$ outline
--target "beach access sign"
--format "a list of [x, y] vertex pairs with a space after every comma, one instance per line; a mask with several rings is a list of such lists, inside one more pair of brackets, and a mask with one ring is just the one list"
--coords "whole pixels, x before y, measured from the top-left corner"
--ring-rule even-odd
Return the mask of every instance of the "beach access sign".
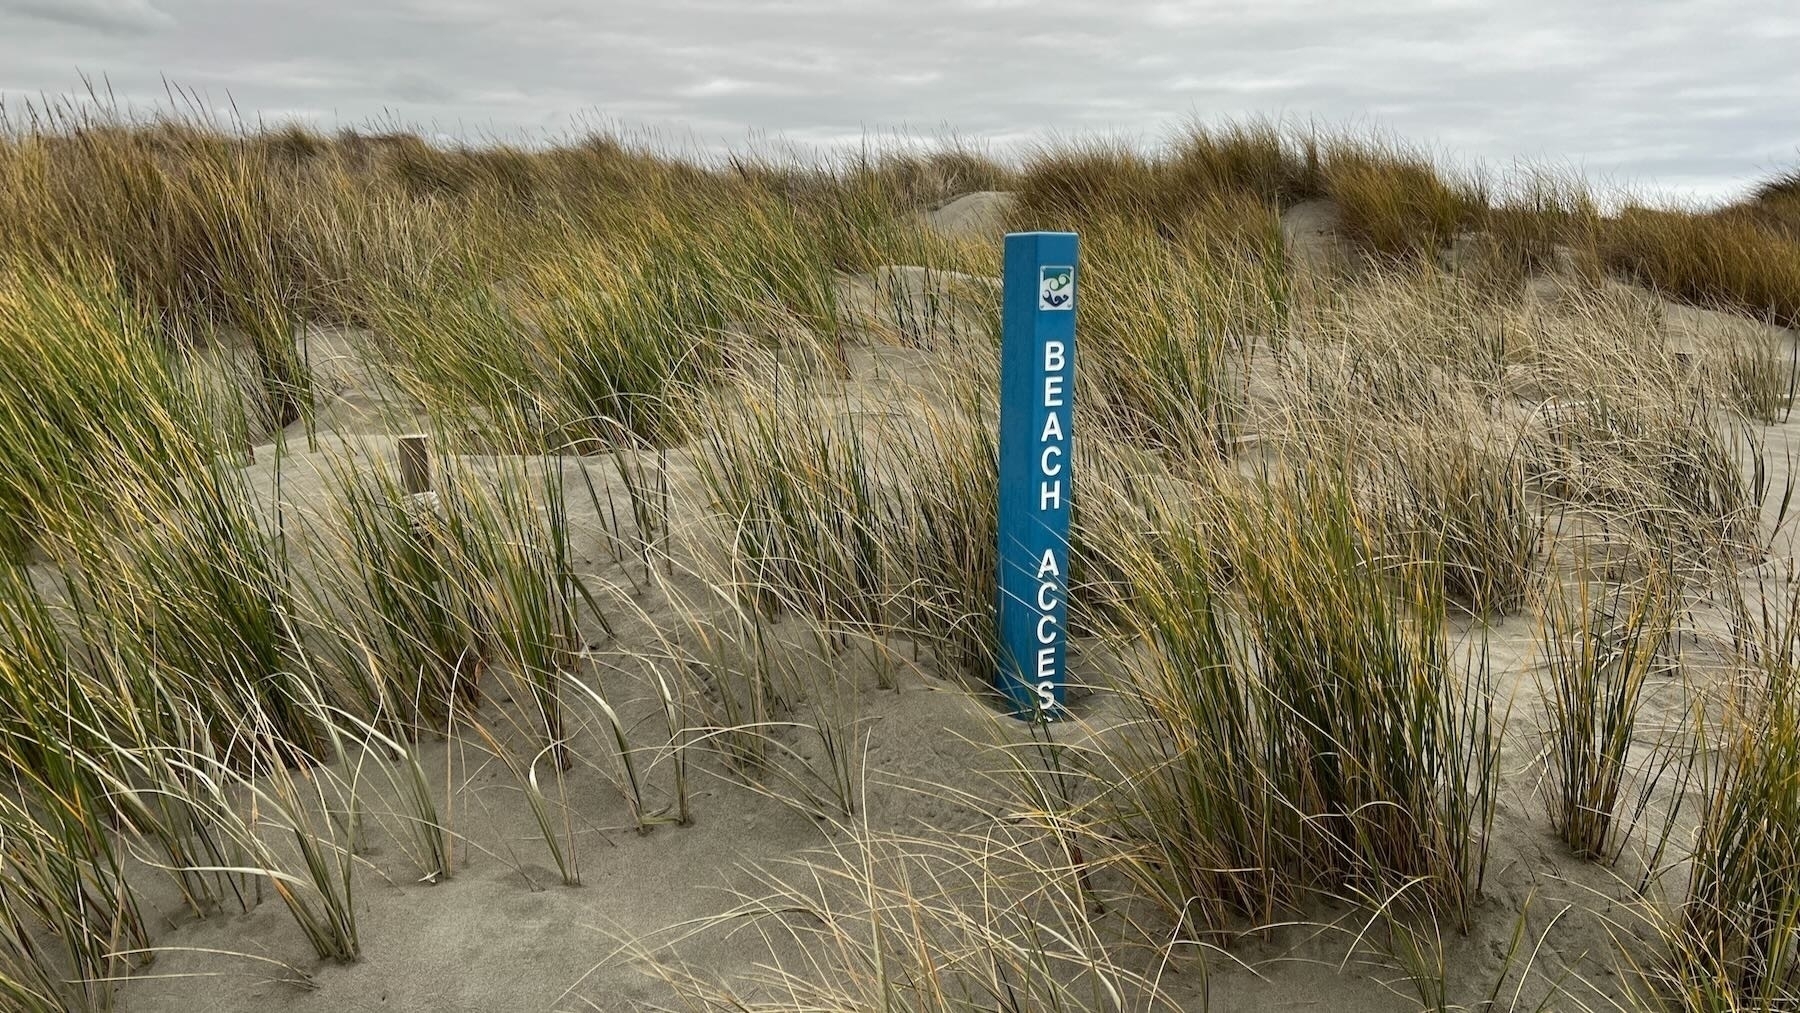
[[1066, 629], [1069, 567], [1068, 536], [1074, 485], [1072, 457], [1078, 270], [1078, 239], [1074, 233], [1012, 233], [1005, 238], [1003, 292], [999, 458], [997, 624], [999, 640], [999, 667], [995, 682], [1020, 718], [1050, 720], [1060, 717], [1066, 701]]

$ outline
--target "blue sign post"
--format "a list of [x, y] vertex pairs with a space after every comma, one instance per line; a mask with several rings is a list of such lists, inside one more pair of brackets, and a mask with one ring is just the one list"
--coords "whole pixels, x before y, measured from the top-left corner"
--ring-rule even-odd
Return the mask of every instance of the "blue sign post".
[[1072, 457], [1078, 240], [1074, 233], [1033, 232], [1006, 235], [1004, 257], [999, 459], [997, 628], [999, 639], [999, 668], [995, 683], [1021, 718], [1050, 720], [1059, 717], [1066, 699], [1066, 625], [1069, 564], [1068, 539], [1073, 487]]

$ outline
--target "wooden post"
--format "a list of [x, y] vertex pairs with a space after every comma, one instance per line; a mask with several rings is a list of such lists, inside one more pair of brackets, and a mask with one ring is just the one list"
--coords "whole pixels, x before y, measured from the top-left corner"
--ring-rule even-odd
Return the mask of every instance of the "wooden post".
[[398, 453], [402, 491], [410, 496], [428, 492], [431, 488], [430, 459], [430, 437], [424, 434], [412, 434], [398, 437]]

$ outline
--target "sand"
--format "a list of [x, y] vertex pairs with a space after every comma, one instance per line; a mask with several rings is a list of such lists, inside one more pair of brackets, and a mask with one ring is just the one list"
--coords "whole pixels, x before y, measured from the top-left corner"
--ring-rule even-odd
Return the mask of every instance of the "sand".
[[[570, 777], [568, 804], [585, 822], [578, 839], [583, 885], [562, 886], [510, 775], [480, 754], [452, 756], [440, 745], [424, 750], [425, 767], [442, 773], [448, 760], [464, 806], [456, 829], [469, 837], [451, 881], [434, 885], [409, 882], [410, 872], [391, 847], [374, 848], [357, 906], [365, 957], [350, 966], [314, 965], [293, 921], [279, 904], [268, 901], [250, 912], [197, 921], [176, 915], [161, 942], [167, 946], [244, 951], [294, 963], [313, 976], [310, 990], [269, 979], [277, 969], [213, 953], [165, 952], [148, 973], [121, 989], [121, 1009], [131, 1010], [458, 1011], [627, 1009], [667, 994], [627, 960], [606, 960], [623, 939], [646, 942], [686, 920], [710, 915], [730, 906], [732, 886], [751, 886], [746, 867], [779, 863], [820, 844], [830, 828], [788, 806], [716, 776], [703, 778], [693, 800], [695, 823], [636, 833], [617, 790], [606, 779], [579, 767]], [[956, 778], [970, 758], [954, 732], [979, 733], [986, 718], [968, 696], [911, 676], [896, 691], [870, 695], [865, 713], [871, 767], [870, 810], [886, 823], [947, 822], [943, 804], [893, 785]], [[752, 938], [725, 939], [715, 934], [682, 946], [682, 958], [721, 973], [747, 969], [760, 956]]]
[[[457, 837], [453, 878], [422, 883], [403, 846], [393, 800], [372, 792], [356, 909], [364, 957], [348, 967], [318, 963], [284, 908], [274, 901], [197, 920], [170, 891], [152, 889], [148, 913], [160, 952], [154, 964], [119, 987], [119, 1008], [130, 1013], [627, 1010], [669, 1001], [668, 989], [621, 945], [651, 948], [679, 936], [681, 925], [721, 913], [799, 856], [868, 833], [943, 835], [994, 827], [1004, 820], [990, 785], [1009, 765], [1000, 747], [1025, 735], [979, 688], [944, 674], [905, 643], [891, 644], [891, 690], [866, 651], [824, 652], [796, 621], [772, 648], [783, 666], [832, 676], [865, 737], [856, 815], [813, 813], [777, 786], [749, 787], [716, 759], [697, 759], [692, 824], [637, 832], [609, 765], [601, 729], [587, 726], [573, 737], [579, 762], [553, 794], [572, 816], [582, 885], [563, 886], [513, 775], [491, 756], [465, 743], [422, 742], [419, 756]], [[1615, 991], [1609, 928], [1631, 922], [1617, 878], [1635, 874], [1627, 859], [1615, 872], [1572, 857], [1550, 831], [1537, 790], [1533, 630], [1530, 618], [1512, 616], [1487, 632], [1496, 678], [1513, 713], [1483, 905], [1469, 935], [1447, 929], [1446, 973], [1458, 1003], [1498, 992], [1529, 1009], [1557, 982], [1575, 997], [1602, 1006]], [[1239, 1011], [1327, 1009], [1347, 1013], [1419, 1008], [1401, 969], [1374, 962], [1362, 911], [1319, 908], [1300, 926], [1249, 936], [1201, 973], [1192, 960], [1176, 963], [1163, 983], [1192, 1010]], [[711, 590], [692, 576], [652, 580], [609, 551], [597, 507], [575, 501], [570, 529], [583, 577], [621, 602], [617, 640], [591, 629], [593, 673], [623, 713], [656, 798], [667, 802], [671, 781], [649, 661], [662, 639], [672, 597], [704, 602]], [[993, 281], [898, 266], [842, 282], [847, 304], [861, 312], [870, 340], [852, 353], [846, 413], [872, 412], [901, 388], [935, 398], [942, 365], [906, 341], [908, 321], [928, 312], [959, 313], [955, 291], [992, 289]], [[355, 363], [356, 332], [315, 329], [310, 344], [330, 381], [317, 450], [294, 438], [281, 458], [281, 502], [294, 519], [327, 515], [329, 460], [359, 446], [375, 466], [391, 466], [394, 434], [409, 429]], [[748, 931], [685, 937], [667, 953], [724, 981], [749, 972], [770, 955], [761, 938]], [[1331, 270], [1342, 254], [1331, 208], [1314, 202], [1289, 210], [1283, 224], [1304, 266]], [[998, 234], [1009, 194], [968, 194], [931, 213], [933, 225], [956, 234]], [[678, 546], [704, 529], [692, 467], [679, 452], [668, 461], [680, 514], [671, 520]], [[615, 462], [602, 456], [561, 462], [565, 472], [582, 471], [603, 495], [625, 495]], [[1098, 698], [1060, 735], [1089, 736], [1119, 718]], [[249, 477], [273, 499], [277, 456], [272, 443], [259, 447]], [[1769, 428], [1770, 459], [1780, 466], [1800, 443], [1800, 423]], [[1684, 307], [1670, 311], [1686, 328], [1743, 327]], [[1684, 704], [1674, 692], [1655, 691], [1651, 718], [1671, 720]], [[799, 757], [817, 757], [816, 744], [798, 732], [785, 739]], [[1528, 953], [1512, 953], [1521, 924]]]
[[1355, 248], [1339, 232], [1340, 213], [1334, 201], [1316, 199], [1297, 203], [1283, 211], [1281, 222], [1284, 242], [1294, 264], [1302, 270], [1313, 274], [1326, 275], [1342, 270], [1352, 263]]
[[1004, 235], [1006, 218], [1016, 203], [1012, 194], [1004, 191], [977, 191], [961, 195], [928, 212], [926, 218], [929, 226], [952, 238], [997, 239]]

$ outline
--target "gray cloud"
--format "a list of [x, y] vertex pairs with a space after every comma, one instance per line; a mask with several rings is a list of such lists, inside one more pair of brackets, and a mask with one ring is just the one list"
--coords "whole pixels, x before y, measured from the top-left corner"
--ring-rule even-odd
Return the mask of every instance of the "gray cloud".
[[382, 95], [391, 95], [398, 102], [429, 106], [439, 106], [455, 102], [462, 96], [458, 90], [424, 73], [413, 71], [399, 71], [388, 76], [385, 80]]
[[0, 17], [9, 12], [25, 17], [113, 34], [123, 34], [168, 27], [174, 24], [174, 19], [150, 0], [4, 0], [0, 5]]
[[213, 105], [333, 126], [376, 120], [459, 136], [537, 140], [588, 122], [654, 133], [672, 146], [708, 151], [756, 144], [830, 148], [897, 136], [956, 136], [1008, 149], [1059, 136], [1101, 133], [1149, 146], [1192, 119], [1212, 122], [1257, 114], [1387, 133], [1421, 143], [1463, 163], [1551, 162], [1602, 180], [1706, 198], [1726, 197], [1768, 170], [1800, 160], [1800, 61], [1793, 60], [1800, 18], [1775, 0], [1599, 0], [1577, 5], [1558, 0], [1262, 0], [1256, 3], [1053, 0], [668, 0], [664, 2], [549, 0], [322, 0], [248, 4], [231, 0], [0, 0], [0, 93], [76, 91], [77, 69], [107, 76], [119, 97], [146, 106], [160, 99], [162, 77], [197, 90]]

